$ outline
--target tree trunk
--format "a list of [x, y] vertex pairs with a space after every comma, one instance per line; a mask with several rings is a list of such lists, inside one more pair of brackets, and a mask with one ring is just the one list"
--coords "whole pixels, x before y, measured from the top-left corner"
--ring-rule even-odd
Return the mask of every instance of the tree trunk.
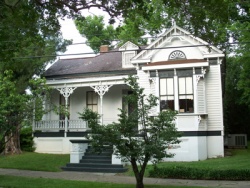
[[131, 163], [133, 170], [136, 180], [136, 188], [144, 188], [143, 179], [143, 175], [145, 174], [141, 174], [138, 169], [138, 167], [136, 163], [136, 161], [137, 160], [133, 159], [132, 158]]
[[16, 129], [12, 131], [9, 135], [5, 136], [5, 145], [4, 154], [20, 154], [22, 153], [20, 145], [20, 126], [16, 126]]

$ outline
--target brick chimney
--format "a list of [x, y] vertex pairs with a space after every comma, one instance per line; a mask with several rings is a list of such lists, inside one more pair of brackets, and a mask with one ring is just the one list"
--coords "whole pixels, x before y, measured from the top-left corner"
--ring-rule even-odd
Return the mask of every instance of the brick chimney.
[[107, 45], [101, 45], [100, 48], [100, 53], [110, 52], [109, 51], [109, 46]]

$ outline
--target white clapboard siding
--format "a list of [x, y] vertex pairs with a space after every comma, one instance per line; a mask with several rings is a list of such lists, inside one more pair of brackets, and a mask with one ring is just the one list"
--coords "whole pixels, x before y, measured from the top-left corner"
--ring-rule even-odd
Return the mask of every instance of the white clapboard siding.
[[198, 83], [197, 86], [197, 104], [198, 102], [197, 106], [198, 108], [197, 110], [199, 114], [204, 114], [206, 113], [206, 109], [205, 94], [205, 82], [203, 78], [201, 78]]
[[223, 120], [222, 101], [222, 94], [221, 81], [220, 66], [218, 65], [211, 65], [210, 68], [209, 72], [207, 73], [206, 86], [207, 111], [208, 115], [208, 123], [207, 121], [208, 130], [223, 130]]
[[139, 78], [139, 83], [140, 87], [144, 88], [144, 93], [148, 96], [151, 92], [149, 77], [149, 73], [147, 72], [141, 71], [143, 70], [139, 70], [137, 71], [137, 75]]
[[[151, 95], [149, 94], [154, 94], [154, 96], [156, 92], [155, 83], [152, 83], [156, 80], [150, 80], [150, 77], [148, 72], [145, 72], [141, 70], [139, 70], [137, 71], [137, 75], [139, 78], [139, 83], [140, 87], [144, 88], [144, 94], [147, 96]], [[157, 109], [157, 107], [153, 107], [150, 111], [150, 115], [156, 115]]]

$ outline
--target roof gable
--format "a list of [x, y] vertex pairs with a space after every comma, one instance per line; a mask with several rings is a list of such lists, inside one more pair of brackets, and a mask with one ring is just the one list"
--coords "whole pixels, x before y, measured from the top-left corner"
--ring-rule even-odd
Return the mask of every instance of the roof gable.
[[120, 47], [119, 50], [119, 51], [132, 50], [138, 50], [139, 48], [139, 46], [138, 46], [133, 43], [129, 41], [127, 42]]
[[[132, 63], [139, 63], [137, 62], [145, 63], [152, 62], [153, 57], [160, 51], [166, 50], [166, 49], [174, 51], [176, 50], [185, 49], [185, 51], [187, 51], [191, 49], [195, 48], [199, 51], [200, 55], [200, 56], [196, 58], [205, 58], [209, 56], [215, 57], [220, 57], [224, 56], [222, 51], [217, 48], [213, 46], [210, 46], [208, 43], [201, 39], [192, 35], [191, 33], [183, 29], [178, 26], [174, 25], [156, 40], [148, 46], [132, 59]], [[191, 60], [194, 57], [190, 57]], [[187, 59], [189, 59], [188, 56]]]

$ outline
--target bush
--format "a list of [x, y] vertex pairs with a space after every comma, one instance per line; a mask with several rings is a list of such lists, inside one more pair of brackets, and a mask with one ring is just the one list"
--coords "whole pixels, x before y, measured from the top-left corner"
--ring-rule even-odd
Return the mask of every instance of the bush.
[[246, 169], [232, 169], [226, 170], [206, 169], [200, 169], [188, 167], [174, 166], [176, 167], [169, 167], [160, 168], [156, 167], [152, 170], [148, 172], [150, 177], [159, 178], [168, 178], [187, 179], [200, 179], [221, 180], [250, 180], [250, 170]]
[[33, 138], [32, 133], [32, 127], [30, 126], [26, 126], [21, 129], [20, 140], [21, 149], [24, 151], [34, 152], [33, 151], [35, 150]]

